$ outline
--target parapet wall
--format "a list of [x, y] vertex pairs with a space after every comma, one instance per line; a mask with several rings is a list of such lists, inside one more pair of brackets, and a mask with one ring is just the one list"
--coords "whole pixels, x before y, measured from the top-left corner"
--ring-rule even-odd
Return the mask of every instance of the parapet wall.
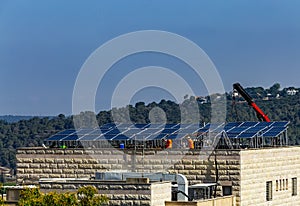
[[195, 184], [203, 182], [216, 182], [216, 161], [217, 163], [218, 173], [220, 186], [218, 188], [218, 194], [222, 195], [222, 185], [232, 186], [232, 193], [239, 198], [240, 176], [240, 150], [217, 150], [215, 155], [214, 152], [207, 157], [208, 152], [200, 152], [195, 150], [189, 151], [181, 151], [174, 149], [159, 151], [124, 151], [105, 149], [70, 149], [48, 148], [21, 148], [17, 150], [17, 180], [18, 184], [37, 184], [40, 178], [87, 178], [94, 177], [96, 172], [118, 170], [138, 172], [160, 172], [179, 173], [186, 176], [190, 184]]
[[78, 188], [91, 185], [97, 187], [99, 194], [102, 194], [108, 197], [109, 201], [109, 205], [134, 205], [153, 206], [164, 205], [165, 201], [171, 201], [171, 182], [159, 182], [140, 184], [128, 183], [124, 182], [104, 181], [81, 181], [51, 182], [52, 181], [47, 182], [43, 181], [40, 185], [41, 191], [46, 193], [52, 191], [59, 191], [57, 192], [68, 191], [75, 192]]

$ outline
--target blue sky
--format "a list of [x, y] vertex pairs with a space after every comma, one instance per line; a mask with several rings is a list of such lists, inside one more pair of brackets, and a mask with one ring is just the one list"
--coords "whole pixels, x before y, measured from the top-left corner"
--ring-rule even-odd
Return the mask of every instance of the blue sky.
[[[273, 0], [248, 0], [206, 1], [198, 0], [188, 1], [166, 0], [109, 1], [39, 0], [0, 0], [0, 114], [37, 115], [56, 115], [60, 113], [71, 114], [72, 108], [72, 94], [77, 75], [82, 65], [93, 51], [106, 42], [120, 35], [130, 32], [142, 30], [160, 30], [172, 32], [187, 38], [194, 42], [205, 51], [214, 63], [220, 74], [226, 90], [231, 90], [232, 84], [238, 82], [245, 86], [258, 86], [269, 87], [276, 82], [280, 83], [282, 87], [293, 86], [300, 87], [299, 77], [300, 73], [300, 1], [296, 0], [283, 1]], [[118, 62], [104, 80], [96, 98], [96, 111], [109, 108], [111, 94], [122, 77], [135, 68], [152, 65], [153, 61], [164, 66], [185, 74], [185, 79], [196, 90], [195, 95], [202, 95], [206, 93], [203, 83], [194, 78], [193, 74], [185, 71], [185, 66], [180, 62], [164, 55], [146, 54], [140, 54]], [[142, 100], [148, 102], [152, 100], [157, 101], [163, 98], [174, 99], [170, 93], [157, 88], [149, 88], [137, 92], [130, 103]], [[141, 77], [140, 81], [148, 77]]]

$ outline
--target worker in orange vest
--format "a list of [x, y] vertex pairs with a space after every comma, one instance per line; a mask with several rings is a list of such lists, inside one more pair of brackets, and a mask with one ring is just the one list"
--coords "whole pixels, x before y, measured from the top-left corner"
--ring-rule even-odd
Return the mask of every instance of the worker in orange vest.
[[166, 142], [165, 148], [172, 148], [172, 140], [171, 139], [167, 139]]
[[194, 141], [188, 136], [187, 138], [189, 149], [194, 149]]

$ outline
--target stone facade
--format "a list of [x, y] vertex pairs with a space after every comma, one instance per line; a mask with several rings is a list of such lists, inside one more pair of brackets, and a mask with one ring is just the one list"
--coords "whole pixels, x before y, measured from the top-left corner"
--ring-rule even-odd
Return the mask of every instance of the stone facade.
[[[240, 200], [243, 206], [253, 205], [258, 206], [265, 206], [269, 205], [276, 206], [293, 206], [300, 205], [300, 194], [293, 196], [292, 193], [292, 178], [298, 177], [297, 188], [300, 188], [300, 147], [285, 147], [283, 148], [276, 148], [256, 150], [245, 150], [241, 151], [241, 179], [240, 183], [241, 189], [240, 193], [241, 195]], [[272, 181], [272, 200], [266, 201], [266, 181]], [[278, 184], [276, 189], [276, 180]]]
[[[279, 148], [250, 149], [246, 150], [218, 150], [206, 159], [200, 158], [204, 155], [198, 151], [188, 151], [185, 155], [180, 151], [176, 151], [175, 149], [162, 151], [145, 151], [142, 156], [139, 150], [134, 156], [132, 151], [125, 152], [114, 150], [78, 149], [22, 148], [17, 150], [17, 179], [18, 183], [30, 184], [37, 183], [39, 178], [72, 178], [93, 177], [96, 171], [121, 170], [140, 172], [162, 172], [179, 173], [186, 176], [190, 184], [195, 184], [203, 182], [215, 182], [216, 178], [216, 161], [218, 170], [219, 178], [218, 195], [222, 195], [222, 186], [232, 186], [232, 194], [236, 196], [237, 205], [300, 205], [300, 194], [292, 195], [292, 178], [300, 178], [300, 147], [283, 147]], [[272, 200], [266, 201], [266, 181], [272, 181]], [[300, 180], [298, 180], [296, 185], [300, 188], [299, 184]]]
[[216, 176], [215, 157], [217, 161], [220, 187], [218, 185], [218, 195], [222, 195], [222, 185], [232, 186], [232, 192], [237, 198], [237, 202], [239, 202], [240, 172], [240, 150], [218, 150], [215, 155], [213, 152], [208, 158], [203, 158], [208, 152], [190, 151], [180, 151], [175, 149], [160, 151], [125, 151], [125, 153], [122, 151], [106, 149], [74, 149], [20, 148], [17, 152], [17, 182], [20, 184], [38, 184], [39, 178], [89, 178], [94, 176], [96, 171], [123, 170], [137, 172], [162, 172], [179, 173], [186, 176], [190, 185], [205, 182], [216, 182]]
[[40, 183], [40, 187], [42, 192], [58, 191], [59, 192], [66, 191], [75, 192], [78, 188], [91, 185], [97, 187], [99, 194], [103, 194], [109, 198], [109, 206], [116, 206], [123, 205], [130, 206], [134, 205], [139, 206], [163, 206], [165, 203], [165, 201], [171, 201], [171, 182], [158, 182], [141, 184], [127, 183], [125, 182], [107, 181], [54, 181], [56, 182], [50, 181], [48, 182], [44, 181]]

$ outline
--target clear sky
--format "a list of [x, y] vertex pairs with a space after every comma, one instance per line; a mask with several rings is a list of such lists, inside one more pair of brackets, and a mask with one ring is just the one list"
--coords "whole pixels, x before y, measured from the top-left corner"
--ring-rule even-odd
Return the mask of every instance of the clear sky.
[[[296, 0], [218, 0], [207, 1], [197, 0], [186, 1], [168, 0], [105, 1], [45, 0], [0, 0], [0, 114], [33, 115], [56, 115], [60, 113], [71, 114], [72, 108], [72, 94], [76, 78], [81, 67], [92, 52], [104, 43], [120, 35], [130, 32], [141, 30], [160, 30], [172, 32], [190, 39], [205, 51], [214, 63], [220, 74], [226, 90], [230, 91], [233, 83], [238, 82], [245, 86], [258, 86], [269, 87], [278, 81], [282, 87], [293, 86], [300, 87], [300, 1]], [[206, 93], [202, 83], [193, 78], [193, 74], [185, 72], [183, 63], [166, 56], [150, 54], [140, 54], [120, 62], [112, 68], [110, 77], [103, 81], [103, 91], [97, 92], [96, 105], [96, 110], [109, 109], [109, 103], [111, 94], [121, 78], [134, 68], [151, 65], [155, 61], [180, 73], [185, 73], [187, 81], [195, 88], [200, 88], [195, 93], [200, 96]], [[148, 102], [152, 100], [157, 101], [162, 98], [172, 99], [172, 94], [156, 87], [138, 91], [130, 103], [141, 100]], [[141, 80], [148, 77], [142, 76]]]

